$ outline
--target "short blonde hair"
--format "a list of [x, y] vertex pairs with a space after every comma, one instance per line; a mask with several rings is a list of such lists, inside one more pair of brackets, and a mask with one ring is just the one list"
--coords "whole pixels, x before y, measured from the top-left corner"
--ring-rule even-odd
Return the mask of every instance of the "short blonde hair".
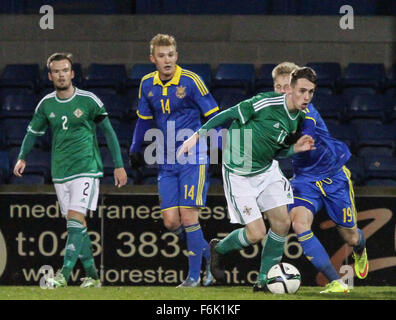
[[158, 34], [152, 38], [150, 42], [150, 55], [153, 55], [154, 51], [154, 48], [157, 46], [174, 46], [177, 52], [177, 47], [175, 38], [173, 36], [165, 34]]
[[295, 69], [300, 68], [295, 63], [291, 62], [283, 62], [279, 64], [272, 70], [272, 76], [273, 80], [277, 79], [275, 78], [281, 75], [288, 75], [292, 73]]
[[67, 60], [70, 62], [71, 67], [72, 67], [73, 61], [73, 55], [70, 53], [53, 53], [47, 60], [47, 67], [50, 72], [50, 65], [52, 61], [56, 61]]

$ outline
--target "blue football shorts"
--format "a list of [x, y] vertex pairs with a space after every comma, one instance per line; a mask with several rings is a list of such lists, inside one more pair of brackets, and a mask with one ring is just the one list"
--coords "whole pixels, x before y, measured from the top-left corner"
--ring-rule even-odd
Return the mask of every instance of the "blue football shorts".
[[208, 177], [208, 164], [175, 164], [172, 168], [160, 169], [158, 179], [158, 185], [160, 201], [160, 207], [162, 211], [173, 208], [180, 207], [205, 207], [207, 192], [209, 186]]
[[354, 192], [349, 169], [344, 165], [336, 174], [328, 178], [318, 181], [313, 181], [304, 177], [296, 177], [291, 180], [291, 184], [293, 189], [294, 199], [294, 203], [289, 205], [289, 212], [293, 207], [303, 206], [310, 210], [314, 215], [324, 207], [326, 210], [328, 215], [333, 222], [342, 227], [351, 228], [356, 225], [356, 210], [354, 198]]

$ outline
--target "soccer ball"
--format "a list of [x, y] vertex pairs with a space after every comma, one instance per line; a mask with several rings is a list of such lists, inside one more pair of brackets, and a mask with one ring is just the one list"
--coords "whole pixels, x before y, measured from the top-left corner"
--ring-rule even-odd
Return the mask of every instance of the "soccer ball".
[[269, 271], [267, 275], [267, 286], [270, 292], [278, 294], [291, 293], [296, 293], [301, 285], [301, 277], [300, 273], [297, 268], [290, 264], [286, 263], [280, 263], [273, 266]]

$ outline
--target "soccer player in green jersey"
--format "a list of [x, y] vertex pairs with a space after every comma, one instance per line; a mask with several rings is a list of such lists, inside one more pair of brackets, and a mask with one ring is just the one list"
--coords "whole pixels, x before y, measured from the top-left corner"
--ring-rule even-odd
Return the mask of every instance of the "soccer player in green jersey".
[[26, 159], [34, 144], [37, 137], [43, 135], [49, 126], [52, 131], [52, 144], [51, 173], [62, 214], [67, 220], [67, 240], [63, 267], [50, 282], [56, 287], [65, 287], [77, 260], [80, 258], [86, 272], [86, 277], [82, 279], [81, 287], [99, 287], [101, 283], [95, 266], [85, 217], [88, 210], [96, 210], [99, 192], [99, 178], [103, 176], [103, 167], [96, 137], [96, 125], [103, 131], [114, 162], [114, 171], [115, 185], [121, 187], [127, 183], [127, 175], [124, 169], [119, 144], [103, 104], [97, 96], [90, 92], [78, 89], [71, 84], [75, 74], [72, 68], [72, 55], [67, 53], [55, 53], [48, 58], [47, 65], [49, 71], [48, 76], [54, 85], [55, 91], [45, 96], [38, 104], [23, 140], [20, 152], [14, 170], [16, 176], [21, 177], [27, 164]]
[[316, 85], [316, 74], [311, 68], [302, 68], [293, 73], [287, 94], [283, 95], [272, 92], [259, 94], [250, 99], [241, 102], [237, 105], [220, 113], [211, 119], [183, 144], [177, 155], [189, 152], [201, 136], [207, 135], [208, 131], [232, 119], [233, 121], [229, 129], [227, 145], [224, 150], [223, 163], [223, 175], [224, 187], [231, 223], [238, 223], [246, 226], [232, 232], [222, 240], [214, 239], [210, 242], [212, 256], [211, 271], [216, 280], [224, 282], [224, 255], [233, 250], [240, 250], [248, 246], [261, 241], [267, 233], [262, 214], [263, 212], [269, 220], [270, 226], [262, 251], [260, 272], [254, 290], [261, 290], [265, 287], [266, 275], [269, 269], [280, 261], [283, 255], [286, 236], [290, 228], [291, 221], [287, 209], [287, 205], [293, 202], [293, 194], [289, 181], [283, 176], [277, 162], [274, 158], [279, 155], [284, 156], [290, 156], [295, 153], [307, 151], [314, 149], [314, 142], [311, 136], [305, 135], [297, 140], [292, 136], [305, 118], [304, 110], [311, 101]]

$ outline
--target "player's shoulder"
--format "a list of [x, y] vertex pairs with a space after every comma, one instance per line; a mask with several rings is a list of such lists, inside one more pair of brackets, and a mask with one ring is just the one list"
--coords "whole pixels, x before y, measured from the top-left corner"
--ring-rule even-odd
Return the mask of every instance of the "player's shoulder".
[[251, 101], [255, 110], [258, 111], [264, 108], [272, 106], [283, 106], [285, 97], [285, 95], [276, 93], [277, 92], [267, 92], [263, 93], [260, 93], [255, 96], [251, 98]]
[[103, 106], [103, 103], [97, 95], [92, 92], [85, 90], [81, 90], [83, 89], [76, 88], [76, 96], [82, 97], [92, 101], [98, 106], [101, 107]]

